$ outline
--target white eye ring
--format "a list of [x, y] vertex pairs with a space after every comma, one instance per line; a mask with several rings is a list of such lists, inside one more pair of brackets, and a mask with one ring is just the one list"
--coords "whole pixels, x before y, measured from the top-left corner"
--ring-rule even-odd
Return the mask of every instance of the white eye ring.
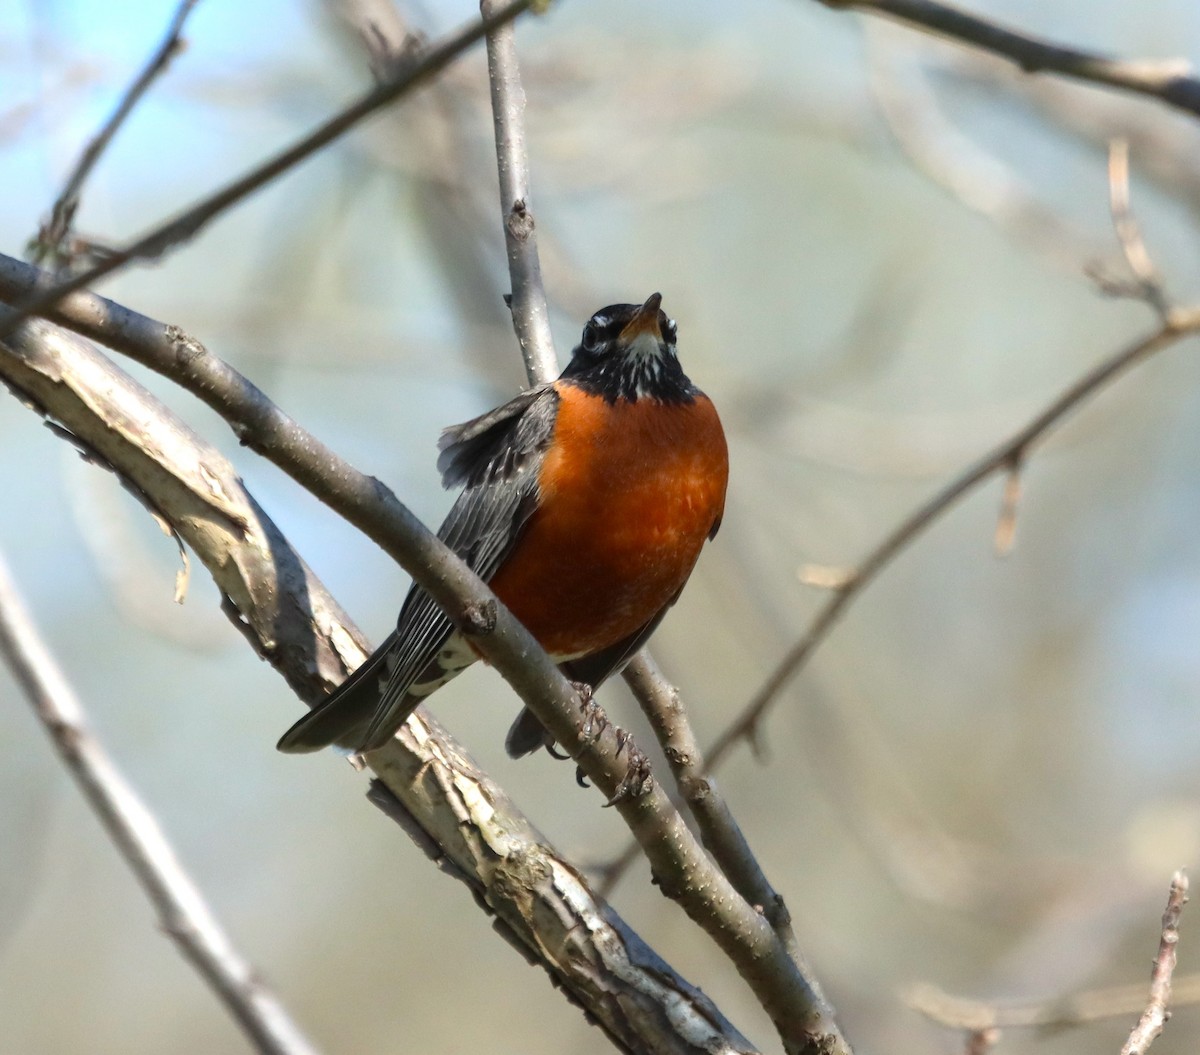
[[666, 327], [668, 335], [673, 339], [677, 336], [678, 328], [677, 324], [674, 319], [668, 318]]

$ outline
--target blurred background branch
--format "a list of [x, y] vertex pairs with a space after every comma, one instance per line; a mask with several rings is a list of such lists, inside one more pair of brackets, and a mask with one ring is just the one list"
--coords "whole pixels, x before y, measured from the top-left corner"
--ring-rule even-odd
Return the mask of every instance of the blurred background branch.
[[505, 24], [526, 11], [532, 0], [512, 0], [493, 15], [465, 27], [420, 55], [389, 80], [383, 82], [332, 117], [297, 142], [128, 245], [105, 253], [105, 259], [69, 278], [55, 282], [23, 302], [13, 305], [13, 311], [0, 328], [0, 338], [5, 336], [27, 317], [42, 315], [65, 295], [91, 286], [134, 261], [160, 258], [166, 251], [190, 239], [215, 218], [321, 150], [369, 116], [432, 79], [491, 29]]
[[7, 566], [0, 555], [0, 650], [64, 763], [157, 912], [161, 928], [214, 991], [257, 1050], [268, 1055], [312, 1055], [315, 1051], [283, 1005], [237, 950], [206, 903], [204, 895], [188, 875], [155, 818], [88, 727], [81, 702], [67, 682], [35, 627]]
[[934, 0], [818, 0], [827, 7], [859, 10], [892, 18], [925, 31], [985, 50], [1009, 60], [1026, 73], [1051, 73], [1151, 97], [1196, 116], [1200, 116], [1200, 81], [1190, 75], [1191, 65], [1183, 60], [1166, 61], [1114, 59], [1055, 43], [1009, 28], [1001, 23]]
[[1144, 1012], [1122, 1051], [1123, 1055], [1146, 1050], [1159, 1035], [1168, 1016], [1167, 1006], [1178, 1007], [1200, 1002], [1200, 976], [1173, 978], [1179, 918], [1187, 896], [1187, 877], [1177, 871], [1171, 883], [1168, 904], [1163, 917], [1159, 953], [1155, 959], [1149, 1001], [1144, 986], [1126, 986], [1081, 992], [1039, 1003], [999, 1005], [953, 997], [930, 985], [911, 986], [905, 997], [910, 1007], [942, 1026], [965, 1032], [968, 1046], [974, 1043], [992, 1046], [999, 1041], [1002, 1031], [1010, 1029], [1036, 1029], [1045, 1036], [1105, 1019]]
[[49, 262], [53, 270], [75, 265], [85, 247], [72, 239], [72, 224], [79, 205], [83, 186], [99, 158], [155, 79], [164, 74], [175, 56], [184, 46], [182, 35], [183, 27], [197, 0], [180, 0], [165, 37], [125, 92], [108, 120], [88, 143], [51, 208], [49, 218], [43, 222], [31, 244], [31, 255], [34, 262], [41, 264]]

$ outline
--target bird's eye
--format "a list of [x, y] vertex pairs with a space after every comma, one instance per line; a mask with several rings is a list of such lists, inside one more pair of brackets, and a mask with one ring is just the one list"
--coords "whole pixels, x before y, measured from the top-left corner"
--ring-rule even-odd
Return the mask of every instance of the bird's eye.
[[583, 329], [581, 343], [584, 350], [590, 352], [596, 350], [600, 343], [600, 333], [599, 328], [592, 322], [588, 322]]
[[668, 317], [663, 331], [668, 343], [672, 344], [676, 343], [678, 327], [676, 321]]

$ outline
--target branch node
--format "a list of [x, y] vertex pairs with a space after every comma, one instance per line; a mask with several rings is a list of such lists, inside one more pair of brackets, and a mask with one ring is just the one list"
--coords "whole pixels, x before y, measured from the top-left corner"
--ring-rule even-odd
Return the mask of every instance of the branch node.
[[467, 605], [462, 611], [459, 623], [460, 629], [469, 637], [478, 637], [490, 635], [495, 631], [497, 623], [497, 608], [494, 600], [489, 599], [481, 602], [474, 602]]
[[1014, 547], [1018, 508], [1022, 492], [1021, 471], [1023, 460], [1020, 450], [1015, 450], [1007, 465], [1008, 472], [1005, 478], [1000, 511], [994, 537], [994, 547], [998, 557], [1007, 557]]
[[165, 337], [174, 350], [177, 363], [182, 367], [187, 367], [207, 354], [207, 350], [202, 343], [175, 324], [169, 324], [166, 328]]
[[1134, 278], [1134, 283], [1100, 282], [1100, 288], [1111, 295], [1121, 291], [1123, 295], [1142, 300], [1150, 306], [1165, 324], [1171, 316], [1172, 308], [1163, 286], [1161, 278], [1153, 263], [1130, 205], [1129, 174], [1129, 142], [1123, 138], [1116, 138], [1110, 141], [1108, 167], [1111, 215], [1115, 231], [1127, 264]]
[[809, 563], [802, 565], [797, 572], [797, 577], [803, 585], [818, 589], [836, 592], [845, 592], [856, 584], [859, 576], [858, 568], [851, 566], [841, 566]]
[[534, 232], [535, 222], [533, 216], [524, 199], [514, 201], [508, 212], [505, 223], [507, 229], [511, 236], [519, 242], [526, 242]]

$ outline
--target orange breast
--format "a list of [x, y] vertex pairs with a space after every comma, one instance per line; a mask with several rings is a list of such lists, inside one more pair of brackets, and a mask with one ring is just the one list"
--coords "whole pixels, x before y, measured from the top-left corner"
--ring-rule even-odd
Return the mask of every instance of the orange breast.
[[499, 597], [525, 624], [552, 656], [562, 660], [595, 652], [630, 636], [670, 603], [686, 581], [711, 530], [722, 515], [728, 475], [727, 447], [716, 411], [705, 395], [686, 405], [658, 403], [648, 399], [609, 404], [565, 382], [556, 383], [560, 400], [553, 441], [540, 475], [540, 502], [515, 549], [489, 583]]

